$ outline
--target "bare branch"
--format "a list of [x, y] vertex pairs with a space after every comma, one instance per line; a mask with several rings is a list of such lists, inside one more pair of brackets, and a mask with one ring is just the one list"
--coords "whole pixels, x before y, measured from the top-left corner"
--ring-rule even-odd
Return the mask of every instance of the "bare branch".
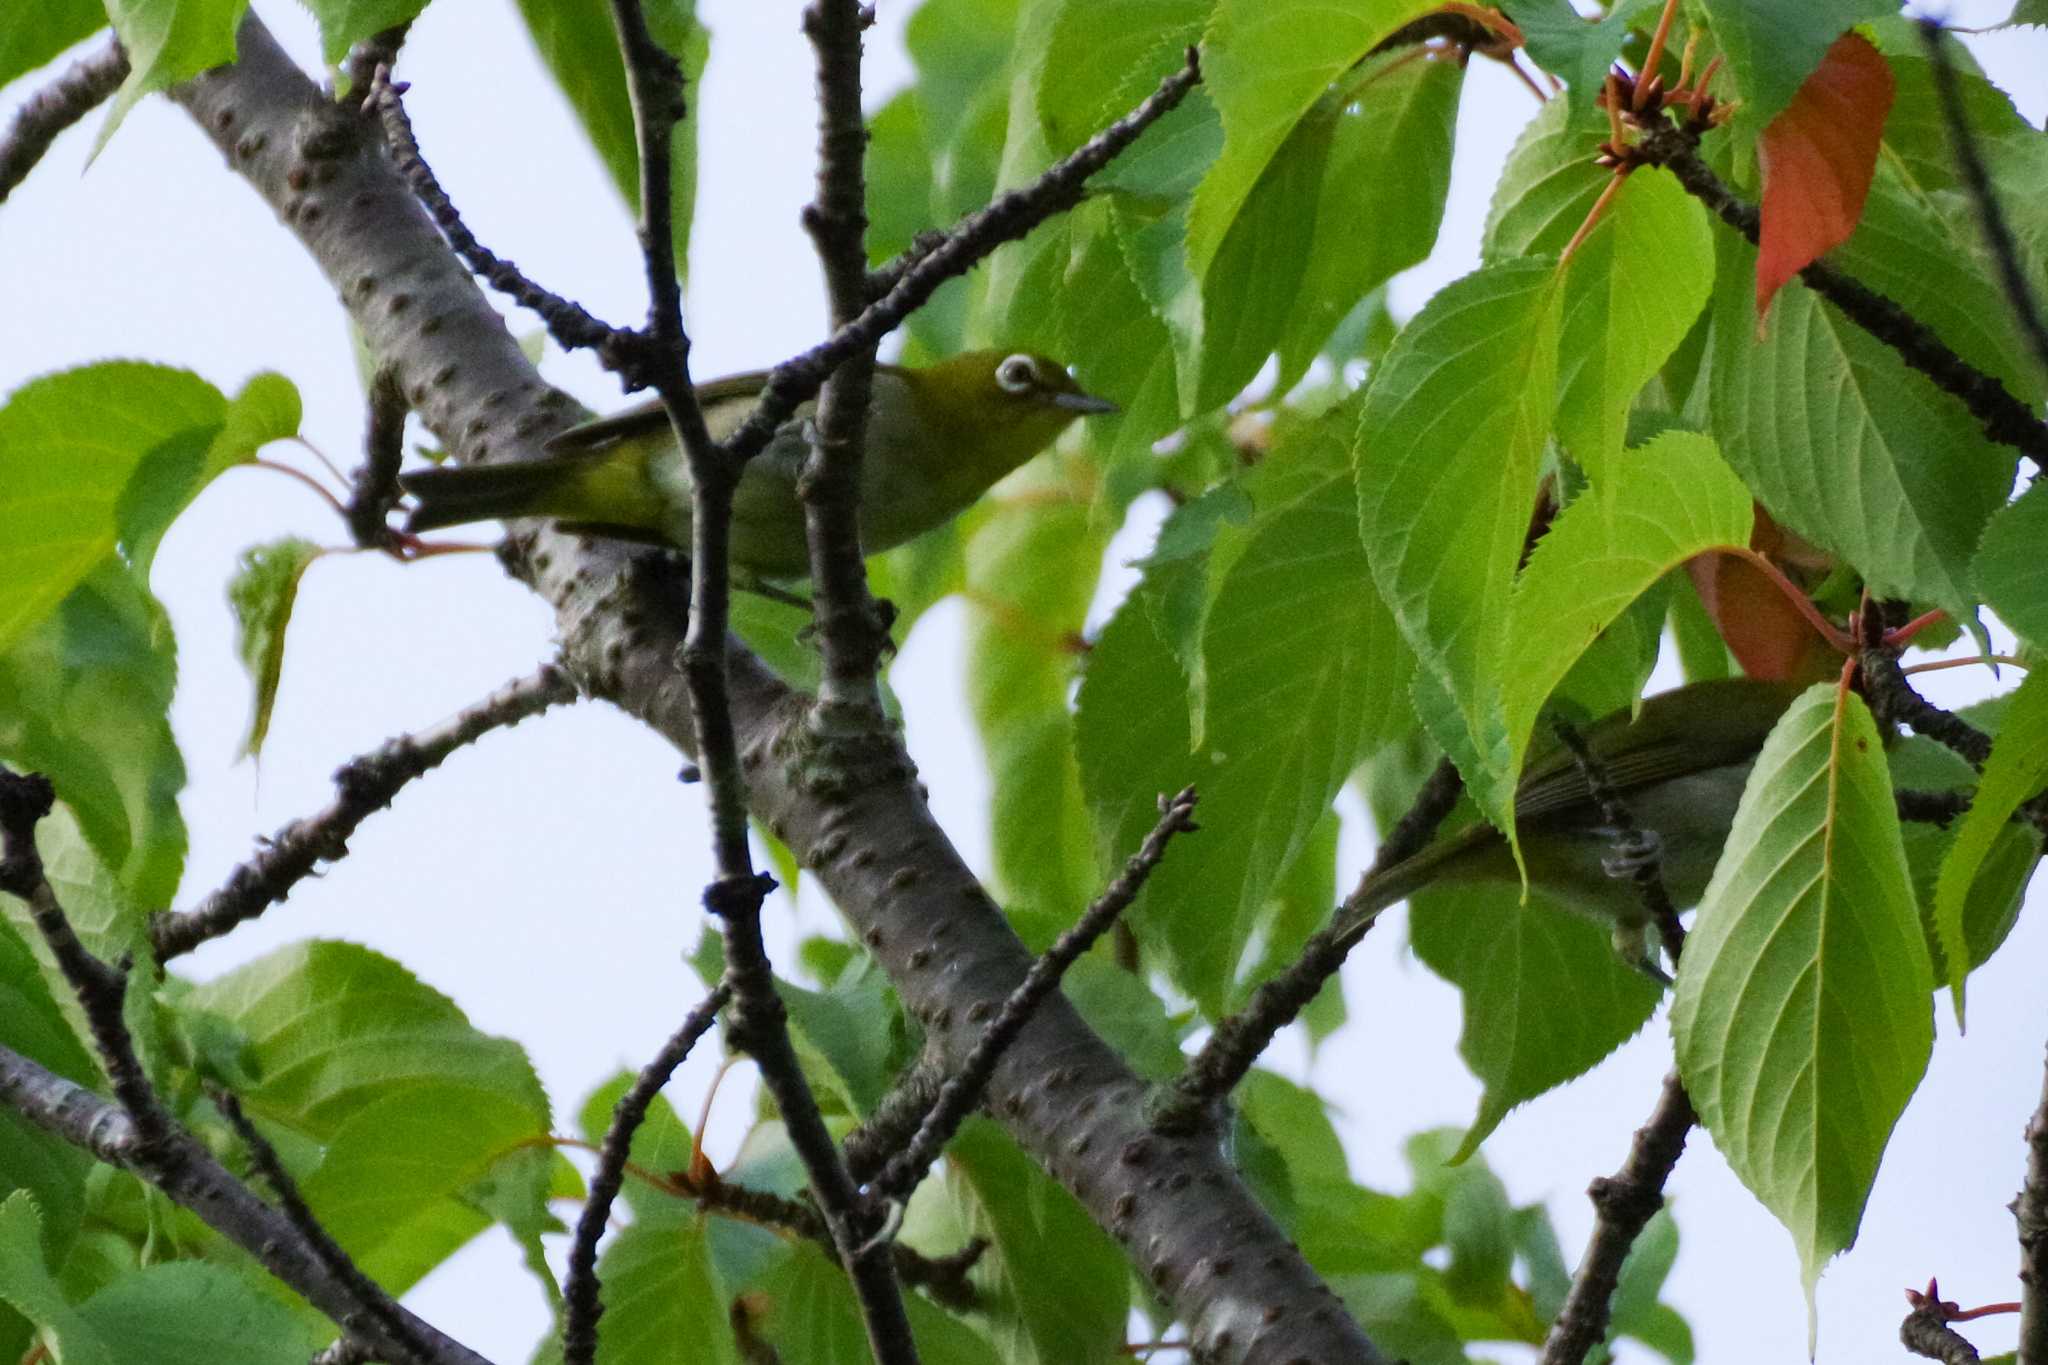
[[403, 438], [408, 409], [403, 392], [388, 368], [382, 368], [374, 376], [369, 387], [364, 438], [364, 464], [354, 473], [350, 498], [344, 513], [353, 540], [360, 548], [378, 550], [391, 548], [395, 538], [387, 519], [400, 495], [398, 476], [403, 457]]
[[1605, 1338], [1621, 1270], [1639, 1234], [1663, 1204], [1663, 1190], [1698, 1117], [1675, 1070], [1665, 1078], [1657, 1104], [1645, 1125], [1636, 1131], [1627, 1160], [1613, 1176], [1594, 1180], [1587, 1190], [1596, 1212], [1596, 1225], [1564, 1302], [1547, 1338], [1541, 1358], [1542, 1365], [1577, 1365]]
[[2034, 351], [2037, 364], [2048, 374], [2048, 331], [2019, 258], [2017, 246], [1999, 204], [1964, 107], [1948, 43], [1943, 43], [1943, 25], [1932, 17], [1922, 17], [1918, 27], [1932, 67], [1934, 88], [1940, 101], [1951, 144], [1978, 213], [1982, 231], [1996, 263], [2009, 306]]
[[1277, 1035], [1314, 999], [1373, 923], [1350, 914], [1377, 875], [1423, 849], [1458, 801], [1463, 784], [1454, 764], [1446, 757], [1431, 771], [1411, 806], [1381, 843], [1373, 863], [1324, 929], [1309, 938], [1298, 958], [1278, 975], [1258, 986], [1243, 1009], [1219, 1022], [1206, 1043], [1174, 1082], [1172, 1097], [1154, 1111], [1154, 1120], [1164, 1131], [1193, 1131], [1207, 1113], [1236, 1087]]
[[128, 971], [99, 961], [78, 939], [46, 878], [34, 836], [35, 825], [53, 808], [55, 791], [40, 774], [17, 775], [0, 764], [0, 890], [21, 898], [85, 1013], [87, 1026], [119, 1104], [113, 1104], [5, 1047], [0, 1047], [0, 1102], [69, 1143], [135, 1173], [257, 1258], [267, 1270], [344, 1328], [395, 1361], [442, 1365], [483, 1365], [482, 1359], [405, 1311], [360, 1273], [337, 1273], [336, 1264], [349, 1264], [332, 1242], [314, 1242], [293, 1218], [266, 1205], [175, 1122], [160, 1101], [135, 1051], [123, 1012]]
[[898, 273], [888, 291], [820, 345], [786, 361], [772, 370], [757, 409], [726, 443], [735, 453], [759, 451], [773, 434], [842, 362], [874, 344], [921, 306], [948, 280], [962, 275], [1004, 243], [1021, 238], [1040, 223], [1080, 202], [1086, 180], [1116, 157], [1146, 129], [1180, 103], [1200, 79], [1199, 54], [1190, 47], [1184, 67], [1170, 75], [1136, 108], [1025, 186], [1009, 191], [955, 225], [938, 244], [924, 248], [917, 262]]
[[73, 64], [64, 74], [29, 98], [17, 111], [0, 144], [0, 204], [26, 179], [57, 137], [115, 92], [128, 75], [130, 63], [118, 41], [111, 41], [99, 51]]
[[[876, 676], [889, 633], [868, 588], [858, 528], [859, 494], [873, 373], [874, 347], [861, 348], [836, 368], [819, 393], [816, 439], [800, 484], [805, 503], [817, 635], [824, 661], [814, 722], [827, 735], [843, 727], [859, 733], [885, 723]], [[857, 0], [816, 0], [804, 10], [804, 28], [815, 50], [818, 115], [818, 163], [815, 198], [803, 215], [823, 271], [834, 330], [853, 322], [868, 304], [864, 162], [867, 134], [861, 107], [862, 32], [873, 17]]]
[[[1823, 261], [1816, 261], [1799, 272], [1800, 279], [1857, 325], [1892, 348], [1907, 365], [1962, 402], [1989, 438], [2022, 452], [2039, 467], [2048, 468], [2048, 428], [1996, 378], [1967, 363], [1928, 326], [1889, 299]], [[1759, 240], [1760, 216], [1757, 208], [1734, 195], [1698, 155], [1699, 126], [1679, 126], [1660, 116], [1652, 121], [1630, 152], [1644, 164], [1659, 165], [1672, 172], [1685, 189], [1754, 245]]]
[[961, 1125], [979, 1105], [998, 1061], [1040, 1004], [1058, 985], [1063, 975], [1135, 899], [1176, 834], [1196, 831], [1193, 815], [1198, 797], [1191, 786], [1171, 798], [1160, 797], [1161, 818], [1115, 881], [1038, 960], [993, 1016], [979, 1039], [941, 1089], [909, 1145], [889, 1160], [872, 1184], [873, 1191], [891, 1199], [906, 1200]]
[[321, 863], [336, 861], [347, 853], [347, 841], [366, 817], [388, 805], [408, 782], [438, 766], [459, 748], [500, 727], [509, 726], [578, 695], [576, 686], [564, 669], [551, 663], [527, 678], [516, 680], [441, 724], [411, 736], [400, 737], [343, 765], [334, 775], [338, 798], [315, 816], [286, 825], [265, 841], [255, 856], [235, 868], [224, 885], [191, 911], [159, 913], [150, 922], [150, 937], [158, 962], [171, 960], [224, 933], [286, 898], [294, 887]]
[[722, 983], [688, 1014], [680, 1028], [641, 1070], [634, 1083], [617, 1104], [600, 1151], [600, 1164], [590, 1183], [584, 1209], [577, 1222], [568, 1257], [568, 1272], [564, 1288], [563, 1356], [568, 1365], [586, 1365], [596, 1356], [598, 1323], [603, 1311], [596, 1268], [597, 1248], [621, 1184], [633, 1140], [653, 1100], [711, 1025], [730, 997], [730, 989]]
[[2048, 1073], [2044, 1073], [2042, 1097], [2024, 1129], [2027, 1153], [2023, 1186], [2012, 1206], [2017, 1225], [2021, 1255], [2020, 1278], [2022, 1286], [2018, 1354], [2020, 1365], [2048, 1365]]
[[422, 155], [401, 99], [409, 85], [391, 80], [387, 67], [377, 67], [364, 101], [364, 110], [378, 113], [393, 161], [417, 201], [426, 209], [452, 249], [475, 275], [542, 318], [550, 336], [566, 349], [595, 348], [603, 352], [620, 330], [591, 315], [574, 301], [551, 292], [525, 276], [515, 264], [494, 255], [471, 232]]

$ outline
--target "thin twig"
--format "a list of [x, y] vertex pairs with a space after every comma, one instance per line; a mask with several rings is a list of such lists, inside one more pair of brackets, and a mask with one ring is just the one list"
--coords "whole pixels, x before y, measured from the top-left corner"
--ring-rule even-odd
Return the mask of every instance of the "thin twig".
[[745, 882], [725, 877], [706, 890], [705, 905], [724, 925], [727, 981], [732, 985], [734, 1004], [728, 1023], [728, 1039], [754, 1059], [801, 1161], [841, 1262], [852, 1281], [868, 1329], [870, 1346], [881, 1365], [913, 1365], [918, 1358], [887, 1245], [873, 1240], [880, 1221], [855, 1186], [808, 1085], [788, 1033], [786, 1009], [777, 992], [760, 931], [760, 908], [774, 881], [762, 875]]
[[613, 1202], [619, 1193], [633, 1140], [654, 1099], [711, 1025], [730, 997], [729, 987], [721, 983], [687, 1015], [682, 1025], [645, 1066], [616, 1105], [600, 1151], [599, 1166], [590, 1183], [584, 1208], [577, 1222], [568, 1257], [568, 1271], [563, 1289], [563, 1354], [566, 1365], [587, 1365], [596, 1355], [598, 1322], [604, 1310], [596, 1267], [597, 1244], [607, 1226]]
[[36, 825], [54, 809], [55, 789], [40, 773], [18, 774], [0, 763], [0, 890], [21, 899], [82, 1009], [114, 1094], [145, 1144], [162, 1144], [176, 1128], [159, 1102], [134, 1047], [123, 1014], [129, 975], [127, 964], [110, 965], [92, 954], [78, 937], [46, 877], [34, 833]]
[[1117, 878], [1072, 926], [1036, 961], [994, 1015], [954, 1074], [944, 1083], [912, 1140], [888, 1161], [871, 1185], [872, 1191], [890, 1199], [906, 1200], [934, 1161], [979, 1103], [1002, 1055], [1046, 996], [1056, 990], [1066, 970], [1082, 955], [1135, 899], [1176, 834], [1196, 831], [1193, 815], [1197, 800], [1195, 789], [1190, 786], [1171, 798], [1160, 798], [1161, 818]]
[[348, 1287], [391, 1337], [405, 1344], [419, 1359], [432, 1358], [434, 1348], [414, 1330], [413, 1323], [390, 1296], [350, 1258], [314, 1215], [274, 1148], [249, 1119], [234, 1094], [221, 1087], [209, 1087], [209, 1096], [215, 1107], [243, 1141], [254, 1170], [272, 1187], [279, 1209], [331, 1275]]
[[116, 91], [130, 72], [127, 56], [118, 41], [110, 41], [105, 47], [73, 64], [58, 78], [31, 96], [17, 111], [4, 137], [0, 137], [0, 204], [26, 179], [57, 137]]
[[1863, 649], [1858, 662], [1866, 695], [1879, 722], [1884, 725], [1903, 724], [1950, 749], [1980, 770], [1991, 754], [1992, 738], [1956, 715], [1928, 703], [1908, 682], [1899, 666], [1896, 651], [1880, 647]]
[[620, 331], [592, 315], [575, 302], [545, 289], [524, 275], [516, 265], [491, 253], [471, 232], [422, 155], [400, 97], [410, 86], [391, 80], [388, 68], [379, 66], [371, 80], [363, 108], [378, 113], [394, 164], [419, 203], [426, 209], [452, 249], [476, 276], [541, 317], [551, 336], [566, 350], [594, 347], [601, 352]]
[[354, 542], [363, 549], [380, 550], [392, 548], [395, 538], [387, 520], [400, 495], [398, 476], [403, 456], [403, 437], [409, 406], [392, 369], [380, 367], [369, 385], [364, 438], [364, 462], [351, 479], [351, 496], [343, 512]]
[[1911, 1309], [1899, 1328], [1900, 1341], [1911, 1353], [1952, 1365], [1973, 1365], [1981, 1358], [1972, 1343], [1948, 1326], [1951, 1321], [1963, 1320], [1977, 1315], [1961, 1312], [1958, 1304], [1942, 1300], [1937, 1283], [1930, 1279], [1925, 1293], [1909, 1288], [1905, 1291]]
[[1943, 42], [1943, 24], [1930, 17], [1923, 17], [1917, 25], [1932, 66], [1933, 81], [1952, 147], [1975, 206], [1987, 244], [1998, 267], [2006, 299], [2043, 372], [2048, 377], [2048, 331], [2019, 258], [2017, 246], [2002, 211], [1969, 123], [1948, 45]]
[[376, 33], [356, 44], [349, 53], [343, 70], [349, 81], [348, 91], [358, 99], [374, 84], [379, 68], [391, 69], [396, 67], [400, 51], [408, 36], [413, 21], [407, 20]]
[[1040, 223], [1080, 202], [1085, 182], [1129, 146], [1147, 128], [1179, 104], [1200, 79], [1199, 54], [1190, 47], [1183, 67], [1166, 77], [1145, 101], [1028, 184], [1002, 195], [953, 226], [941, 244], [927, 248], [917, 262], [897, 275], [887, 292], [822, 343], [773, 368], [756, 410], [725, 442], [735, 454], [757, 452], [803, 402], [814, 396], [824, 379], [846, 359], [873, 345], [924, 303], [945, 282], [962, 275], [1004, 243], [1021, 238]]
[[1297, 959], [1278, 975], [1258, 986], [1242, 1010], [1219, 1021], [1211, 1036], [1173, 1084], [1170, 1095], [1151, 1113], [1154, 1126], [1165, 1132], [1193, 1131], [1245, 1076], [1277, 1035], [1313, 1000], [1374, 922], [1354, 923], [1351, 912], [1378, 874], [1420, 851], [1456, 804], [1463, 787], [1455, 765], [1446, 757], [1431, 771], [1411, 806], [1383, 840], [1374, 861], [1326, 926], [1308, 939]]
[[282, 826], [249, 860], [236, 867], [225, 883], [191, 911], [158, 913], [150, 921], [151, 942], [159, 963], [177, 957], [251, 919], [282, 900], [323, 862], [333, 862], [346, 855], [348, 840], [366, 817], [388, 805], [408, 782], [439, 765], [459, 748], [500, 727], [512, 725], [547, 708], [577, 698], [576, 686], [564, 670], [551, 663], [527, 678], [516, 680], [441, 724], [414, 735], [400, 737], [343, 765], [334, 776], [338, 797], [317, 815]]
[[[817, 636], [824, 663], [812, 724], [825, 736], [845, 731], [856, 736], [885, 722], [876, 675], [889, 637], [868, 589], [858, 527], [861, 474], [873, 376], [874, 348], [859, 349], [836, 369], [821, 389], [816, 412], [817, 437], [798, 487], [804, 498]], [[818, 121], [816, 193], [803, 218], [822, 266], [833, 329], [852, 323], [868, 304], [864, 160], [867, 136], [861, 105], [862, 31], [873, 18], [857, 0], [817, 0], [804, 9], [803, 25], [816, 54]]]
[[89, 1034], [116, 1098], [113, 1104], [0, 1045], [0, 1104], [105, 1162], [130, 1170], [255, 1257], [271, 1273], [352, 1335], [361, 1336], [392, 1361], [484, 1365], [480, 1358], [402, 1309], [364, 1276], [342, 1276], [296, 1222], [256, 1197], [173, 1119], [160, 1100], [135, 1050], [124, 1014], [128, 970], [97, 959], [79, 940], [45, 876], [34, 828], [54, 808], [55, 790], [41, 774], [18, 775], [0, 764], [0, 890], [21, 898], [85, 1014]]
[[[1890, 300], [1822, 260], [1801, 269], [1799, 278], [1856, 324], [1893, 349], [1907, 365], [1962, 402], [1989, 438], [2022, 452], [2040, 468], [2048, 469], [2048, 430], [2026, 404], [2009, 392], [1998, 379], [1970, 365], [1924, 323]], [[1661, 117], [1651, 121], [1632, 150], [1640, 161], [1669, 169], [1686, 190], [1754, 245], [1759, 240], [1760, 218], [1757, 208], [1734, 195], [1698, 155], [1699, 126], [1679, 126]]]
[[1577, 1365], [1605, 1338], [1611, 1317], [1612, 1301], [1625, 1260], [1642, 1230], [1664, 1203], [1663, 1190], [1698, 1118], [1676, 1071], [1666, 1076], [1656, 1105], [1647, 1123], [1636, 1131], [1625, 1163], [1613, 1176], [1594, 1180], [1587, 1191], [1596, 1211], [1596, 1224], [1565, 1300], [1545, 1342], [1540, 1365]]

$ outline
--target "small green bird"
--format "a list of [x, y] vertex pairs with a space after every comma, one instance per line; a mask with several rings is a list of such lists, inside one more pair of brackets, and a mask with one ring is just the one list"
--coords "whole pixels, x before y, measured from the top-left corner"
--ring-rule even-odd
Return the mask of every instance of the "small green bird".
[[[1584, 728], [1583, 739], [1638, 829], [1654, 835], [1661, 877], [1674, 904], [1683, 909], [1699, 902], [1719, 858], [1755, 757], [1801, 685], [1734, 678], [1698, 682], [1646, 698], [1634, 719], [1626, 707]], [[1647, 914], [1605, 816], [1572, 754], [1561, 747], [1527, 766], [1515, 793], [1516, 824], [1531, 886], [1571, 909], [1612, 926], [1616, 954], [1660, 980], [1667, 980], [1649, 946]], [[1334, 922], [1352, 940], [1363, 933], [1380, 911], [1418, 891], [1440, 884], [1520, 884], [1521, 874], [1503, 834], [1483, 821], [1441, 839], [1368, 879]]]
[[[1078, 415], [1114, 412], [1117, 405], [1083, 392], [1060, 363], [1034, 353], [981, 349], [917, 369], [879, 364], [875, 370], [862, 465], [860, 529], [863, 548], [872, 554], [902, 543], [959, 515], [993, 484], [1050, 445]], [[551, 455], [535, 460], [435, 468], [403, 476], [401, 486], [418, 500], [407, 527], [414, 532], [479, 520], [545, 516], [593, 534], [669, 542], [686, 550], [691, 542], [691, 481], [665, 411], [656, 400], [566, 431], [547, 444]], [[736, 491], [731, 540], [732, 563], [763, 578], [800, 578], [809, 572], [803, 505], [796, 486], [810, 448], [808, 426], [815, 404], [805, 403], [746, 467]], [[749, 416], [768, 376], [757, 371], [700, 384], [696, 390], [711, 436], [723, 440]]]

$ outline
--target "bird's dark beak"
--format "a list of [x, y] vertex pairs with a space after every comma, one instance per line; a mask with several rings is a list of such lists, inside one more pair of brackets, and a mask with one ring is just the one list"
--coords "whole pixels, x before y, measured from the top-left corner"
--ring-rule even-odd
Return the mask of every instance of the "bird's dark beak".
[[1067, 411], [1085, 415], [1117, 413], [1122, 410], [1117, 403], [1082, 392], [1060, 392], [1049, 395], [1049, 401], [1052, 405]]

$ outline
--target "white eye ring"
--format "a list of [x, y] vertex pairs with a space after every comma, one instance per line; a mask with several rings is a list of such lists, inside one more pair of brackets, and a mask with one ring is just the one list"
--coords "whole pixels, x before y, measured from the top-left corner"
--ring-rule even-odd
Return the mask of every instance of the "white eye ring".
[[1018, 394], [1030, 393], [1040, 386], [1034, 363], [1029, 355], [1015, 354], [1004, 359], [996, 368], [995, 375], [998, 385], [1007, 392]]

